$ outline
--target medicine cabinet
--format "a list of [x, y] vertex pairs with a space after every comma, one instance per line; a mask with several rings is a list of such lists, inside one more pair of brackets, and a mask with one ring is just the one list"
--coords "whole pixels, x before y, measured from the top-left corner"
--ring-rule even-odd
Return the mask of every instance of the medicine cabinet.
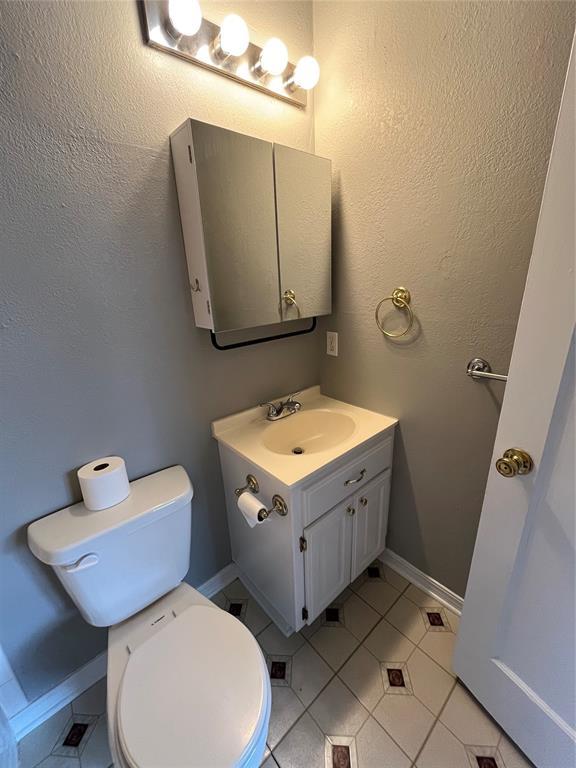
[[189, 119], [171, 135], [171, 145], [196, 326], [217, 332], [244, 329], [330, 314], [331, 310], [331, 163], [327, 159], [194, 120]]

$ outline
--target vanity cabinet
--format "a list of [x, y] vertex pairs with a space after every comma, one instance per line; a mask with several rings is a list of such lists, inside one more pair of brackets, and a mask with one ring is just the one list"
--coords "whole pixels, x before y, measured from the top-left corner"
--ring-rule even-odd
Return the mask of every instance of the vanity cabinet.
[[331, 162], [321, 157], [190, 119], [171, 135], [171, 146], [185, 249], [196, 326], [218, 332], [247, 329], [331, 313]]
[[[233, 560], [246, 587], [283, 632], [288, 635], [313, 621], [385, 549], [395, 426], [395, 419], [337, 401], [322, 395], [316, 387], [301, 393], [302, 414], [331, 413], [347, 414], [355, 423], [355, 430], [341, 448], [292, 456], [291, 451], [274, 453], [267, 448], [269, 435], [279, 435], [278, 425], [266, 421], [257, 408], [213, 422], [213, 433], [218, 442]], [[236, 489], [247, 488], [247, 475], [253, 475], [258, 484], [256, 495], [263, 507], [272, 511], [263, 523], [250, 527], [238, 507]], [[299, 413], [283, 421], [286, 435], [298, 434]], [[285, 502], [286, 515], [281, 515], [273, 509], [276, 494]]]
[[312, 524], [305, 528], [300, 545], [304, 553], [304, 575], [307, 621], [312, 622], [384, 549], [387, 524], [390, 487], [390, 473], [388, 469], [357, 492], [326, 513]]

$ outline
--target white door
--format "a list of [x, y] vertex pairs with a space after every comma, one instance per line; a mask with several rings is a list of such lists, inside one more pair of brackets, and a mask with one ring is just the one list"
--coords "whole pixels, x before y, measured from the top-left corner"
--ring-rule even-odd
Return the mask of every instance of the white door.
[[308, 622], [311, 623], [350, 583], [352, 528], [352, 509], [350, 500], [340, 504], [304, 530], [304, 536], [306, 540], [306, 549], [304, 553], [306, 606], [308, 613]]
[[388, 513], [388, 508], [390, 488], [390, 471], [388, 470], [364, 487], [354, 498], [353, 505], [355, 511], [353, 532], [352, 567], [351, 579], [353, 580], [384, 550]]
[[[558, 122], [496, 440], [466, 596], [453, 668], [470, 690], [539, 768], [572, 768], [576, 765], [575, 700], [575, 617], [574, 384], [574, 223], [575, 203], [574, 188], [575, 82], [573, 50]], [[493, 464], [508, 448], [521, 448], [530, 454], [535, 465], [530, 474], [502, 477]]]

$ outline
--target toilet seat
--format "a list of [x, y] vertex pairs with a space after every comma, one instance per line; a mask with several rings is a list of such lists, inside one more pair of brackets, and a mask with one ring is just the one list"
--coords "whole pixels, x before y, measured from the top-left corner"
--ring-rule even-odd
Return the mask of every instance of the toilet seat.
[[118, 738], [126, 763], [132, 768], [186, 767], [211, 768], [239, 768], [248, 764], [255, 749], [265, 739], [270, 709], [270, 690], [265, 662], [256, 640], [241, 623], [224, 611], [204, 605], [195, 605], [186, 609], [131, 653], [120, 686], [117, 709]]

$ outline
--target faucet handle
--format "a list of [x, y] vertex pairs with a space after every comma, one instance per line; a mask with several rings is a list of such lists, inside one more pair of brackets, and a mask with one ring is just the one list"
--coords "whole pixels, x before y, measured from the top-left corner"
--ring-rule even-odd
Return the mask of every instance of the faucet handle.
[[268, 413], [271, 415], [276, 415], [277, 411], [277, 407], [274, 403], [270, 402], [259, 403], [259, 407], [267, 407], [268, 409]]
[[289, 403], [295, 401], [293, 400], [297, 395], [301, 394], [302, 390], [289, 395], [286, 401], [286, 403]]

